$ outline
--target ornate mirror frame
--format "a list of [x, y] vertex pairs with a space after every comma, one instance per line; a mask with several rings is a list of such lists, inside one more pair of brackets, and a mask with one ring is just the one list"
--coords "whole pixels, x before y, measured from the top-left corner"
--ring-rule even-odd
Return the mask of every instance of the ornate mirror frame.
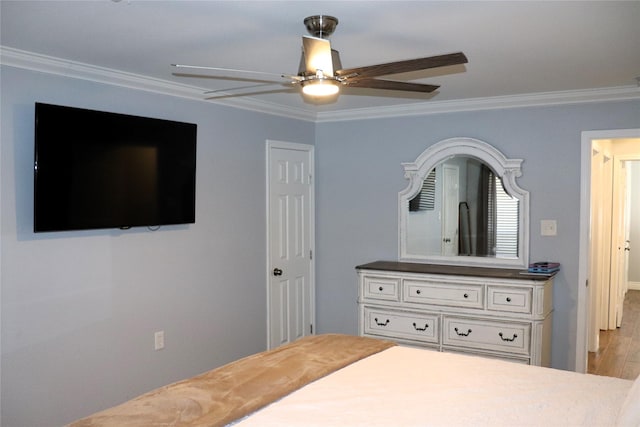
[[[427, 148], [414, 162], [402, 163], [405, 173], [405, 178], [409, 180], [409, 185], [398, 194], [399, 240], [399, 260], [403, 261], [422, 262], [440, 264], [510, 268], [527, 268], [529, 256], [529, 193], [518, 186], [515, 179], [522, 175], [521, 169], [522, 159], [508, 159], [499, 151], [487, 143], [476, 139], [463, 137], [457, 137], [441, 141]], [[431, 170], [437, 165], [454, 156], [462, 156], [474, 158], [488, 165], [502, 181], [505, 191], [519, 201], [518, 236], [518, 258], [485, 257], [473, 256], [450, 256], [409, 254], [407, 250], [407, 242], [408, 202], [421, 191], [423, 181]]]

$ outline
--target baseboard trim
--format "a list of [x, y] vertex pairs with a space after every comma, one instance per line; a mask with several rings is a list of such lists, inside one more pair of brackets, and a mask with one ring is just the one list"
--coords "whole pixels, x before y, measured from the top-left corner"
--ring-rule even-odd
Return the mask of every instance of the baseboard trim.
[[628, 284], [628, 289], [633, 290], [640, 290], [640, 282], [633, 282], [629, 281]]

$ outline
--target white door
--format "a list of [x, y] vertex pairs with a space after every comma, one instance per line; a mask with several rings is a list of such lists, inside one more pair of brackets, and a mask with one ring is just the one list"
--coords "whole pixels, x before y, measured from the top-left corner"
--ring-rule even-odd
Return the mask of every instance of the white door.
[[444, 164], [442, 169], [443, 175], [443, 201], [442, 240], [442, 255], [447, 256], [458, 256], [458, 242], [459, 192], [459, 166]]
[[615, 214], [613, 223], [612, 232], [611, 285], [611, 309], [615, 318], [615, 326], [620, 328], [622, 321], [624, 300], [627, 290], [627, 269], [625, 248], [628, 237], [627, 230], [628, 222], [626, 216], [628, 211], [627, 206], [627, 176], [626, 161], [622, 160], [616, 156], [616, 161], [614, 167], [614, 205], [613, 210]]
[[313, 333], [314, 313], [314, 264], [312, 255], [314, 234], [314, 215], [312, 174], [313, 168], [313, 146], [273, 141], [267, 141], [267, 186], [268, 252], [267, 256], [268, 280], [267, 298], [268, 310], [268, 347], [273, 348]]
[[598, 348], [597, 343], [600, 330], [615, 329], [615, 313], [610, 317], [611, 297], [610, 287], [611, 279], [611, 257], [612, 235], [611, 231], [613, 215], [612, 203], [613, 173], [613, 159], [610, 144], [603, 142], [594, 142], [592, 146], [593, 158], [591, 168], [591, 233], [590, 250], [591, 254], [589, 282], [593, 298], [591, 316], [591, 333], [589, 350], [596, 352]]

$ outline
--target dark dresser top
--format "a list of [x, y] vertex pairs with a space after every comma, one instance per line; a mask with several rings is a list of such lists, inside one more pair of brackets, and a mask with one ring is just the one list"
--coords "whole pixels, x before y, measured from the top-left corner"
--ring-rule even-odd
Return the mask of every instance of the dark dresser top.
[[357, 266], [356, 269], [391, 271], [412, 273], [435, 274], [447, 274], [454, 275], [511, 279], [528, 280], [537, 280], [544, 281], [555, 275], [555, 272], [551, 274], [547, 274], [529, 273], [525, 270], [505, 268], [477, 267], [466, 266], [446, 265], [419, 263], [390, 261], [377, 261]]

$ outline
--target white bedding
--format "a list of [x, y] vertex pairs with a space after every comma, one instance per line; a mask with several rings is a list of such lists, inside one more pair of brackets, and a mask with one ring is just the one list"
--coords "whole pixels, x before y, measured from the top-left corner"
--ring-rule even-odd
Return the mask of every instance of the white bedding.
[[632, 381], [529, 366], [483, 358], [397, 346], [383, 351], [346, 367], [308, 385], [236, 423], [235, 427], [303, 426], [384, 427], [433, 426], [614, 426]]

